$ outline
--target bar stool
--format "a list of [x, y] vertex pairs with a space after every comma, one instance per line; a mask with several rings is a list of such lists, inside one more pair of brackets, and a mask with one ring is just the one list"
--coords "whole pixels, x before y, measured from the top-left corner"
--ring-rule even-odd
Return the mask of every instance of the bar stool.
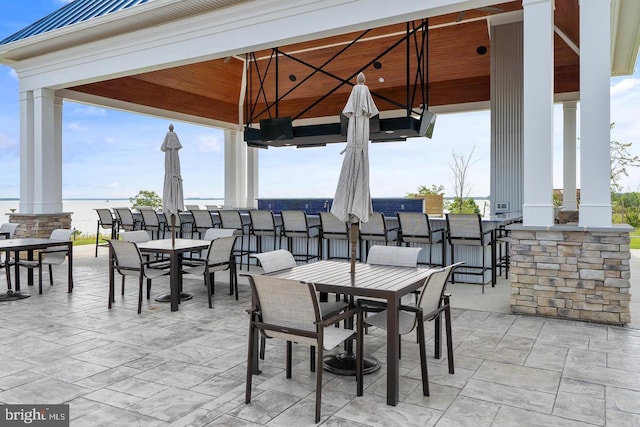
[[119, 226], [126, 231], [140, 230], [140, 222], [134, 218], [133, 214], [129, 208], [125, 207], [119, 208], [114, 208], [115, 213], [118, 220]]
[[152, 207], [144, 206], [137, 207], [142, 215], [142, 229], [147, 231], [151, 233], [151, 237], [153, 240], [155, 232], [155, 238], [158, 239], [160, 238], [161, 223], [156, 212]]
[[[319, 237], [320, 224], [314, 225], [309, 225], [307, 215], [305, 211], [291, 210], [286, 211], [281, 211], [282, 221], [283, 225], [282, 234], [286, 237], [289, 251], [299, 260], [307, 262], [313, 258], [321, 259], [321, 240]], [[305, 254], [295, 254], [293, 247], [293, 238], [302, 239], [306, 239], [306, 250]], [[310, 254], [310, 240], [317, 237], [318, 242], [317, 255]]]
[[103, 246], [108, 247], [108, 243], [99, 244], [100, 234], [100, 228], [106, 229], [111, 231], [111, 237], [112, 239], [116, 238], [117, 234], [117, 221], [113, 217], [111, 210], [107, 208], [101, 209], [95, 209], [99, 216], [97, 223], [96, 241], [95, 248], [95, 258], [98, 254], [98, 247]]
[[218, 214], [221, 222], [222, 228], [229, 229], [236, 229], [235, 235], [240, 237], [239, 241], [240, 249], [234, 248], [234, 255], [240, 258], [240, 269], [242, 269], [242, 257], [247, 255], [247, 268], [249, 268], [250, 240], [249, 242], [251, 224], [250, 223], [250, 216], [248, 222], [244, 222], [240, 211], [236, 210], [218, 210]]
[[276, 244], [280, 241], [281, 233], [281, 229], [280, 225], [276, 224], [275, 218], [272, 211], [268, 210], [250, 210], [249, 213], [251, 219], [250, 232], [251, 235], [255, 236], [256, 242], [257, 253], [262, 253], [262, 243], [263, 237], [273, 237], [273, 250], [276, 251]]
[[398, 227], [388, 227], [387, 225], [386, 218], [379, 212], [373, 212], [366, 223], [360, 223], [360, 240], [365, 242], [365, 249], [364, 253], [368, 253], [370, 248], [371, 242], [384, 242], [385, 246], [389, 243], [398, 243]]
[[[321, 226], [320, 231], [320, 237], [323, 242], [326, 241], [327, 243], [326, 259], [336, 258], [349, 259], [349, 236], [347, 223], [338, 219], [336, 216], [329, 212], [320, 212], [320, 222]], [[331, 240], [343, 241], [347, 242], [346, 248], [346, 256], [340, 257], [331, 257]]]
[[429, 266], [433, 266], [433, 244], [441, 244], [441, 261], [438, 266], [444, 267], [446, 257], [444, 229], [432, 230], [430, 224], [428, 214], [416, 212], [399, 212], [398, 216], [400, 228], [399, 233], [399, 237], [400, 243], [406, 246], [411, 246], [411, 244], [429, 245]]
[[211, 213], [207, 210], [194, 209], [190, 210], [190, 211], [193, 218], [192, 231], [198, 234], [198, 238], [202, 238], [202, 236], [209, 229], [214, 227], [214, 225]]
[[[495, 286], [495, 276], [492, 272], [496, 262], [495, 257], [495, 251], [494, 230], [483, 231], [482, 219], [479, 214], [454, 214], [446, 213], [447, 237], [450, 247], [450, 263], [455, 264], [455, 246], [466, 246], [479, 248], [481, 255], [481, 265], [469, 265], [469, 261], [461, 268], [465, 271], [454, 271], [451, 276], [451, 282], [455, 283], [455, 274], [476, 275], [481, 277], [482, 287], [482, 293], [484, 293], [485, 282], [484, 277], [486, 271], [490, 270], [491, 282], [492, 286]], [[491, 260], [488, 266], [486, 262], [486, 248], [491, 246]]]

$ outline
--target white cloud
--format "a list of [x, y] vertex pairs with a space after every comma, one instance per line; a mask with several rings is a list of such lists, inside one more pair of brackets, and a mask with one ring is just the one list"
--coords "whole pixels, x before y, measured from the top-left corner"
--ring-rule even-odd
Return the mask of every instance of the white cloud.
[[17, 73], [13, 68], [9, 68], [8, 74], [10, 78], [16, 81], [18, 81], [18, 77]]
[[223, 145], [218, 136], [214, 135], [205, 135], [198, 137], [198, 144], [197, 146], [198, 152], [208, 153], [211, 152], [222, 152]]
[[106, 109], [93, 106], [79, 106], [79, 107], [75, 109], [74, 113], [87, 116], [100, 117], [104, 117], [108, 114]]
[[0, 133], [0, 149], [6, 149], [15, 146], [17, 143], [15, 139], [4, 133]]
[[72, 131], [86, 131], [87, 129], [88, 128], [82, 125], [78, 122], [70, 122], [72, 123], [68, 123], [67, 128], [68, 129]]

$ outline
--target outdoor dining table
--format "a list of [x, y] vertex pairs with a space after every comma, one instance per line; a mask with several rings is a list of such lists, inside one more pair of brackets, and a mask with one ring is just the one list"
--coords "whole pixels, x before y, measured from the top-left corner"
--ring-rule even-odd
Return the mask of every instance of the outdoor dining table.
[[[27, 259], [31, 261], [34, 259], [34, 251], [47, 249], [53, 247], [66, 246], [68, 253], [68, 293], [71, 293], [73, 289], [73, 278], [72, 274], [73, 268], [73, 241], [59, 241], [46, 238], [19, 238], [17, 239], [0, 239], [0, 251], [5, 251], [7, 255], [5, 259], [5, 268], [9, 269], [9, 253], [13, 251], [15, 259], [18, 259], [20, 251], [27, 251]], [[19, 264], [15, 263], [15, 292], [20, 291], [20, 283]], [[28, 268], [28, 285], [33, 286], [33, 270]]]
[[[147, 254], [168, 254], [170, 258], [170, 293], [171, 311], [177, 311], [179, 306], [182, 281], [182, 276], [181, 271], [183, 254], [194, 251], [200, 251], [208, 248], [210, 241], [206, 240], [188, 239], [168, 239], [152, 240], [138, 243], [138, 247], [141, 252]], [[113, 280], [113, 264], [111, 266], [110, 280]]]
[[319, 292], [342, 294], [347, 296], [380, 298], [387, 301], [387, 319], [388, 323], [387, 336], [387, 404], [393, 406], [397, 405], [399, 398], [399, 308], [402, 297], [421, 287], [433, 270], [426, 268], [400, 267], [357, 263], [354, 275], [350, 274], [350, 262], [336, 261], [320, 261], [301, 265], [292, 268], [269, 273], [267, 275], [285, 279], [296, 280], [307, 283], [313, 283]]

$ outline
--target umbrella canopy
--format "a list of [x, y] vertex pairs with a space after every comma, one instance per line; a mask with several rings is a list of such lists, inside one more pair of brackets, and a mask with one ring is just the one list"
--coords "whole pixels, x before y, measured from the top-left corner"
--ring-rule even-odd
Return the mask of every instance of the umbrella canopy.
[[369, 138], [369, 118], [379, 113], [368, 88], [365, 84], [365, 77], [363, 73], [358, 73], [357, 83], [353, 88], [346, 105], [343, 110], [343, 114], [349, 118], [347, 134], [347, 144], [344, 152], [344, 157], [336, 191], [331, 209], [331, 213], [341, 220], [350, 222], [352, 247], [351, 253], [352, 271], [355, 265], [355, 240], [357, 240], [357, 228], [359, 222], [367, 222], [373, 210], [370, 197], [368, 148]]
[[172, 226], [175, 222], [175, 216], [184, 208], [183, 190], [183, 186], [180, 169], [180, 163], [178, 150], [182, 148], [181, 144], [176, 133], [173, 132], [173, 125], [169, 125], [169, 131], [166, 135], [163, 143], [161, 149], [165, 154], [165, 175], [163, 191], [163, 210], [166, 215], [172, 215]]

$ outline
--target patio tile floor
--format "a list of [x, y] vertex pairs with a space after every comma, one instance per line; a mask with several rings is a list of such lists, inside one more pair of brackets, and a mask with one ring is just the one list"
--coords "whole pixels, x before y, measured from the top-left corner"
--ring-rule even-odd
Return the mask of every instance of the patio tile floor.
[[[31, 298], [0, 303], [0, 403], [70, 403], [71, 426], [292, 426], [313, 425], [315, 375], [309, 372], [308, 347], [294, 346], [294, 378], [285, 379], [284, 346], [268, 342], [262, 375], [254, 377], [252, 402], [245, 406], [244, 397], [248, 318], [246, 314], [250, 299], [248, 283], [241, 277], [239, 302], [228, 295], [228, 278], [218, 273], [213, 310], [207, 307], [206, 290], [201, 279], [185, 278], [185, 290], [195, 297], [182, 303], [179, 312], [170, 312], [168, 305], [144, 298], [142, 314], [137, 314], [137, 283], [129, 278], [124, 296], [120, 296], [118, 279], [115, 305], [107, 310], [107, 258], [104, 249], [98, 258], [92, 257], [93, 246], [76, 250], [74, 261], [75, 288], [73, 294], [66, 294], [66, 267], [54, 268], [55, 285], [40, 295], [30, 288]], [[428, 345], [431, 397], [422, 397], [418, 351], [414, 335], [403, 337], [401, 366], [400, 403], [395, 407], [386, 406], [385, 367], [365, 377], [365, 396], [355, 397], [355, 379], [324, 373], [322, 424], [328, 426], [531, 426], [640, 425], [640, 329], [560, 320], [520, 316], [495, 311], [495, 300], [488, 305], [493, 311], [482, 311], [482, 299], [508, 298], [507, 281], [501, 280], [494, 295], [489, 287], [485, 296], [476, 288], [474, 310], [456, 305], [453, 322], [456, 374], [447, 374], [446, 352], [440, 360], [433, 359], [433, 340]], [[385, 332], [371, 328], [365, 339], [366, 352], [385, 362]], [[153, 280], [152, 295], [168, 291], [168, 277]], [[2, 276], [0, 283], [3, 292], [7, 285]], [[451, 290], [455, 306], [456, 285]]]

